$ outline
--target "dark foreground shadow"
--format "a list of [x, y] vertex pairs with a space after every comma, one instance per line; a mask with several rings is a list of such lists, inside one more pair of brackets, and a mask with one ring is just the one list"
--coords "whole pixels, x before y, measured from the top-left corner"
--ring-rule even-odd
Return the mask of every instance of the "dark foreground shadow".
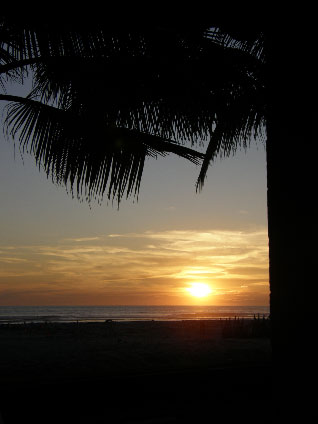
[[92, 380], [33, 386], [1, 388], [1, 408], [4, 424], [20, 423], [29, 421], [33, 423], [145, 423], [174, 423], [190, 422], [194, 423], [213, 422], [217, 419], [223, 422], [240, 419], [246, 422], [269, 422], [272, 416], [271, 405], [271, 374], [270, 365], [261, 367], [232, 367], [195, 372], [186, 372], [153, 374], [124, 377], [112, 377], [106, 380]]

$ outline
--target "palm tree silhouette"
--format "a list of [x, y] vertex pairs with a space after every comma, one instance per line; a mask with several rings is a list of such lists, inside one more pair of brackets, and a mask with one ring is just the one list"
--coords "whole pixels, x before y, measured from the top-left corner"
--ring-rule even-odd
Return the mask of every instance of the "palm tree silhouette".
[[[8, 110], [6, 125], [8, 134], [19, 139], [22, 149], [30, 151], [36, 160], [55, 181], [70, 187], [72, 193], [89, 201], [102, 199], [104, 195], [119, 202], [124, 195], [138, 195], [144, 160], [147, 155], [174, 153], [197, 163], [203, 161], [197, 184], [198, 190], [202, 188], [208, 167], [217, 154], [229, 155], [240, 146], [248, 146], [252, 137], [261, 137], [266, 126], [268, 193], [268, 219], [270, 274], [270, 299], [273, 357], [276, 368], [276, 384], [292, 397], [295, 386], [290, 375], [301, 377], [299, 362], [304, 347], [294, 337], [302, 335], [305, 327], [304, 314], [308, 283], [312, 278], [311, 251], [313, 231], [305, 229], [304, 217], [314, 226], [312, 199], [313, 168], [301, 156], [303, 144], [309, 148], [311, 138], [309, 121], [310, 109], [307, 98], [311, 82], [309, 74], [310, 35], [280, 22], [267, 25], [236, 25], [226, 20], [188, 25], [150, 24], [105, 24], [98, 19], [91, 22], [60, 20], [57, 28], [53, 19], [43, 23], [31, 18], [27, 20], [5, 18], [1, 24], [1, 73], [5, 78], [24, 79], [29, 68], [33, 73], [34, 86], [28, 97], [22, 99], [1, 93], [0, 100], [13, 101]], [[201, 140], [209, 143], [205, 155], [191, 148]]]

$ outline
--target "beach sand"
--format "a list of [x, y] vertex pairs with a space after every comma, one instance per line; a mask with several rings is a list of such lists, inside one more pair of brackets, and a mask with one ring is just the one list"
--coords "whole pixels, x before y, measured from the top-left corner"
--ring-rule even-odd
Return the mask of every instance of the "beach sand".
[[[13, 324], [0, 326], [0, 373], [1, 377], [0, 398], [0, 411], [4, 417], [4, 423], [10, 422], [10, 415], [18, 421], [22, 418], [14, 407], [17, 393], [24, 393], [20, 400], [24, 406], [33, 400], [42, 405], [37, 412], [43, 409], [45, 404], [57, 396], [60, 401], [55, 401], [57, 412], [63, 403], [65, 408], [76, 402], [79, 407], [69, 409], [69, 414], [64, 413], [65, 422], [100, 422], [97, 417], [113, 417], [109, 422], [152, 422], [161, 418], [165, 422], [182, 422], [197, 410], [196, 404], [208, 401], [220, 406], [227, 396], [237, 407], [252, 396], [254, 401], [249, 403], [250, 410], [267, 401], [270, 384], [271, 351], [269, 339], [260, 322], [248, 321], [242, 322], [212, 320], [208, 321], [161, 321], [78, 323], [44, 323], [20, 325]], [[58, 421], [53, 421], [54, 409], [42, 422], [64, 422], [60, 415]], [[185, 413], [184, 407], [193, 403], [190, 413]], [[33, 421], [37, 422], [34, 414]]]

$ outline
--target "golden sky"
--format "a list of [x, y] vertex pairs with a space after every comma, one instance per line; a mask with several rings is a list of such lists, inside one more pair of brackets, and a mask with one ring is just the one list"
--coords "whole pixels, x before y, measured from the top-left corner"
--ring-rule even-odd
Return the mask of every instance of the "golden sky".
[[[106, 234], [89, 237], [62, 238], [50, 244], [1, 245], [0, 250], [0, 278], [1, 292], [0, 305], [94, 305], [125, 304], [172, 305], [183, 304], [236, 305], [268, 305], [268, 252], [267, 229], [263, 228], [252, 231], [218, 230], [201, 231], [187, 230], [152, 231]], [[194, 283], [206, 283], [211, 289], [211, 293], [203, 298], [192, 297], [187, 289]]]

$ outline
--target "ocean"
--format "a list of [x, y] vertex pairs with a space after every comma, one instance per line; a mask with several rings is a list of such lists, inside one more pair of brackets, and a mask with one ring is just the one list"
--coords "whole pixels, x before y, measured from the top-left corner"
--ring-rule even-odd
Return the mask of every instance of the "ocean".
[[155, 320], [165, 321], [180, 320], [219, 319], [232, 318], [236, 317], [241, 318], [253, 318], [256, 316], [264, 317], [269, 317], [269, 306], [181, 306], [176, 306], [0, 306], [0, 324], [8, 323], [39, 322], [74, 322], [78, 321], [91, 322], [99, 322], [107, 320], [120, 321], [132, 321]]

